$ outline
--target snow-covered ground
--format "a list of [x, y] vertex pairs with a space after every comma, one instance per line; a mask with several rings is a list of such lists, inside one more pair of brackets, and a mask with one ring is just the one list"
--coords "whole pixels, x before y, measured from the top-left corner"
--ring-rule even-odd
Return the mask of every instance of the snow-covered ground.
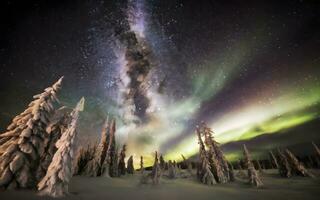
[[[261, 175], [264, 183], [264, 187], [258, 189], [247, 185], [245, 180], [237, 178], [237, 182], [208, 186], [198, 183], [196, 179], [192, 178], [183, 178], [172, 180], [162, 177], [160, 185], [140, 185], [140, 174], [129, 175], [119, 178], [112, 178], [101, 177], [97, 178], [81, 177], [77, 176], [72, 178], [71, 184], [69, 189], [71, 194], [61, 199], [88, 200], [119, 200], [123, 199], [132, 200], [138, 199], [143, 200], [204, 200], [206, 199], [211, 200], [215, 199], [220, 200], [239, 200], [243, 199], [248, 200], [258, 199], [275, 200], [279, 199], [302, 200], [319, 199], [320, 193], [320, 178], [311, 178], [295, 177], [288, 179], [280, 178], [275, 170], [269, 170]], [[46, 199], [52, 199], [48, 197], [38, 196], [35, 191], [21, 190], [19, 191], [0, 191], [0, 200], [23, 200]], [[313, 172], [319, 175], [319, 170]]]

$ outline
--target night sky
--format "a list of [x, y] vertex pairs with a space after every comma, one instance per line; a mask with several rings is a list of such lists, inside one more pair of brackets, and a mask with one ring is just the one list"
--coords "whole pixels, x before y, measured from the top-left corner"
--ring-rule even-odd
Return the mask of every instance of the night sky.
[[103, 0], [45, 1], [2, 1], [0, 7], [1, 18], [0, 47], [0, 130], [4, 131], [12, 118], [24, 110], [34, 95], [39, 93], [61, 77], [65, 77], [60, 95], [61, 102], [72, 108], [83, 95], [86, 100], [86, 109], [81, 115], [79, 130], [79, 143], [98, 140], [102, 125], [108, 114], [118, 120], [118, 142], [128, 144], [128, 154], [151, 156], [154, 150], [158, 150], [169, 159], [179, 159], [181, 152], [188, 157], [193, 155], [199, 150], [194, 130], [196, 125], [204, 121], [214, 130], [217, 141], [221, 143], [229, 159], [235, 159], [238, 155], [238, 144], [245, 142], [257, 153], [281, 146], [297, 147], [312, 141], [320, 142], [320, 2], [315, 0], [261, 1], [231, 1], [219, 0], [203, 1], [153, 0], [111, 1]]

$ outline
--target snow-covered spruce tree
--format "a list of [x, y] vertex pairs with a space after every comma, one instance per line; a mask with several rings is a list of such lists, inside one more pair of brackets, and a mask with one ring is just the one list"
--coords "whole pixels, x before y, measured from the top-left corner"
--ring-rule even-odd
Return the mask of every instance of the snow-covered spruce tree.
[[113, 177], [118, 177], [122, 174], [119, 174], [118, 163], [119, 161], [118, 150], [119, 152], [118, 147], [116, 147], [115, 150], [115, 152], [113, 156], [112, 155], [112, 159], [110, 167], [110, 176]]
[[197, 169], [197, 176], [198, 178], [202, 183], [211, 185], [216, 184], [216, 181], [214, 176], [212, 172], [211, 166], [208, 157], [208, 155], [205, 149], [205, 146], [202, 140], [201, 135], [199, 128], [197, 126], [196, 133], [198, 137], [199, 149], [199, 156], [200, 162]]
[[178, 168], [177, 164], [175, 160], [173, 160], [173, 164], [175, 168]]
[[271, 160], [272, 167], [276, 169], [279, 168], [278, 162], [272, 151], [269, 151], [270, 160]]
[[242, 178], [248, 177], [247, 176], [244, 171], [242, 166], [242, 162], [239, 158], [238, 163], [238, 174], [237, 172], [236, 176]]
[[212, 173], [210, 167], [211, 169], [210, 162], [209, 164], [208, 160], [203, 160], [205, 161], [201, 164], [204, 165], [201, 167], [205, 169], [204, 172], [205, 172], [202, 177], [201, 180], [202, 183], [209, 185], [213, 185], [217, 183], [213, 174]]
[[251, 157], [248, 150], [247, 149], [245, 143], [243, 146], [244, 154], [244, 158], [246, 166], [248, 170], [249, 183], [254, 186], [258, 187], [263, 185], [263, 184], [256, 170], [255, 169], [253, 164], [251, 160]]
[[141, 156], [140, 159], [140, 173], [143, 174], [144, 172], [144, 167], [143, 156]]
[[301, 162], [299, 162], [297, 158], [287, 149], [285, 150], [285, 154], [289, 163], [293, 174], [303, 176], [313, 177], [314, 176], [310, 173], [308, 171]]
[[27, 109], [19, 115], [15, 117], [5, 133], [0, 134], [0, 188], [34, 188], [41, 177], [41, 175], [37, 174], [41, 158], [44, 156], [45, 150], [49, 139], [49, 135], [46, 131], [50, 119], [54, 113], [54, 103], [59, 102], [56, 95], [61, 86], [62, 78], [60, 78], [52, 87], [46, 88], [44, 92], [34, 96], [34, 100], [29, 104]]
[[83, 154], [84, 156], [85, 149], [83, 147], [79, 147], [78, 151], [77, 152], [75, 157], [75, 161], [73, 169], [73, 175], [80, 175], [82, 170], [83, 170], [84, 166], [85, 168], [86, 163], [84, 159], [84, 158]]
[[95, 156], [95, 161], [97, 162], [98, 166], [97, 173], [96, 171], [96, 176], [101, 176], [104, 171], [103, 166], [104, 161], [105, 161], [107, 150], [107, 138], [109, 134], [109, 122], [108, 117], [104, 125], [101, 135], [100, 143], [99, 143]]
[[130, 156], [127, 162], [127, 173], [130, 174], [134, 174], [134, 169], [133, 160], [133, 156]]
[[318, 146], [313, 142], [312, 143], [312, 144], [314, 148], [315, 152], [318, 157], [320, 157], [320, 150]]
[[120, 153], [118, 163], [118, 171], [119, 175], [125, 175], [126, 173], [125, 159], [126, 155], [125, 153], [126, 151], [126, 145], [124, 144]]
[[278, 165], [278, 169], [280, 176], [288, 178], [292, 176], [292, 173], [291, 168], [288, 161], [286, 156], [284, 154], [279, 148], [278, 150], [278, 154], [279, 160]]
[[181, 154], [181, 156], [183, 160], [184, 165], [188, 168], [187, 169], [188, 173], [192, 176], [193, 175], [192, 170], [192, 166], [191, 162], [188, 162], [186, 158], [185, 158], [183, 154]]
[[54, 197], [60, 197], [68, 194], [68, 187], [70, 180], [72, 176], [72, 163], [73, 157], [74, 143], [76, 135], [76, 128], [79, 116], [79, 112], [83, 111], [84, 105], [84, 97], [78, 103], [74, 109], [71, 114], [72, 120], [68, 127], [57, 142], [56, 144], [57, 150], [54, 156], [45, 176], [38, 184], [38, 189], [42, 195], [48, 195]]
[[95, 148], [96, 150], [96, 145], [94, 144], [88, 144], [86, 148], [82, 147], [79, 149], [76, 157], [76, 161], [74, 169], [74, 175], [87, 175], [87, 171], [91, 171], [89, 170], [88, 169], [88, 163], [94, 158]]
[[211, 168], [215, 177], [217, 182], [220, 183], [225, 183], [229, 181], [230, 181], [229, 174], [229, 169], [228, 164], [221, 150], [220, 149], [219, 144], [214, 140], [212, 135], [213, 131], [203, 123], [202, 122], [201, 132], [203, 136], [204, 134], [205, 139], [205, 143], [208, 148], [209, 159], [211, 166], [212, 164]]
[[263, 173], [263, 171], [260, 163], [258, 159], [256, 161], [255, 159], [257, 170], [260, 172], [258, 173]]
[[178, 177], [177, 176], [176, 168], [171, 160], [169, 160], [168, 163], [168, 176], [170, 179], [174, 179]]
[[161, 169], [159, 164], [157, 150], [155, 153], [155, 158], [154, 163], [152, 169], [152, 171], [150, 175], [153, 184], [159, 184], [161, 175]]
[[47, 128], [46, 127], [46, 131], [49, 135], [48, 142], [46, 146], [44, 154], [41, 157], [40, 163], [37, 174], [39, 180], [44, 177], [48, 168], [57, 149], [55, 144], [61, 136], [62, 133], [66, 130], [71, 119], [70, 114], [72, 110], [67, 108], [63, 106], [57, 110], [55, 112]]
[[313, 147], [315, 151], [315, 162], [317, 167], [320, 168], [320, 150], [318, 146], [313, 142], [312, 143]]
[[95, 163], [95, 157], [98, 146], [98, 143], [94, 142], [96, 143], [94, 143], [88, 147], [87, 152], [88, 157], [87, 158], [88, 161], [87, 161], [86, 165], [82, 174], [83, 175], [91, 177], [95, 176], [97, 171], [98, 165], [96, 161]]
[[105, 123], [101, 133], [101, 137], [99, 145], [96, 148], [94, 152], [93, 159], [92, 159], [87, 163], [86, 170], [86, 175], [89, 176], [94, 177], [101, 176], [104, 170], [103, 168], [103, 164], [106, 156], [107, 150], [107, 137], [109, 130], [109, 125], [108, 118]]
[[234, 169], [232, 164], [229, 162], [228, 163], [230, 171], [229, 169], [229, 175], [230, 181], [235, 181]]
[[118, 159], [116, 147], [115, 133], [116, 129], [116, 123], [114, 119], [111, 122], [110, 126], [109, 124], [109, 133], [107, 145], [107, 150], [105, 160], [103, 165], [104, 171], [104, 175], [108, 177], [114, 177], [118, 176], [118, 167], [117, 169], [118, 163]]
[[164, 171], [165, 169], [165, 165], [166, 163], [164, 159], [162, 153], [159, 158], [160, 164], [159, 162], [161, 170]]

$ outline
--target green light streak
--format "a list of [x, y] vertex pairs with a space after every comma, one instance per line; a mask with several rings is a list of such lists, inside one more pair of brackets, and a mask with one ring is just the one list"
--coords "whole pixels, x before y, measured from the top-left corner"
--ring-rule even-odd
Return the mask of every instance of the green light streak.
[[277, 133], [280, 131], [287, 130], [285, 129], [293, 128], [299, 125], [303, 124], [316, 118], [318, 114], [312, 113], [305, 113], [307, 114], [303, 114], [300, 116], [290, 116], [283, 118], [277, 118], [269, 120], [259, 126], [255, 126], [253, 127], [248, 131], [241, 135], [241, 137], [233, 141], [247, 140], [263, 134], [270, 134]]

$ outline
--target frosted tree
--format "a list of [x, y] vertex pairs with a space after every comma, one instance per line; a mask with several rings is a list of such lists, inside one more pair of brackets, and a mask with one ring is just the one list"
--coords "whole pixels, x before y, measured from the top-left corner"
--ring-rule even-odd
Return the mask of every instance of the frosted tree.
[[97, 162], [98, 168], [96, 174], [96, 176], [100, 176], [103, 172], [104, 171], [103, 166], [103, 164], [105, 160], [107, 152], [107, 139], [109, 132], [109, 122], [108, 117], [107, 120], [105, 122], [104, 126], [102, 130], [100, 142], [98, 146], [97, 151], [95, 155], [95, 161]]
[[40, 179], [45, 175], [48, 168], [57, 149], [55, 144], [61, 136], [62, 133], [67, 129], [68, 125], [70, 122], [70, 109], [67, 108], [63, 106], [55, 112], [47, 128], [46, 127], [46, 131], [49, 135], [48, 138], [48, 142], [46, 146], [44, 154], [41, 157], [40, 164], [37, 173], [38, 179]]
[[125, 159], [126, 155], [125, 153], [126, 151], [126, 145], [124, 144], [120, 153], [119, 158], [118, 165], [119, 175], [125, 175], [126, 173]]
[[88, 146], [87, 152], [87, 156], [89, 156], [85, 159], [87, 159], [87, 163], [86, 164], [83, 172], [82, 175], [89, 176], [91, 177], [96, 176], [98, 169], [98, 164], [95, 160], [95, 156], [97, 151], [98, 145], [98, 143], [93, 143], [93, 145]]
[[204, 173], [201, 179], [201, 182], [208, 185], [213, 185], [217, 183], [214, 176], [211, 171], [211, 167], [209, 162], [208, 160], [204, 160], [202, 164], [203, 165], [202, 168], [204, 169]]
[[229, 167], [230, 171], [229, 169], [229, 175], [230, 181], [235, 181], [234, 169], [232, 164], [228, 162]]
[[33, 97], [34, 99], [28, 106], [28, 108], [19, 115], [15, 117], [5, 133], [0, 134], [0, 188], [34, 188], [41, 177], [41, 170], [37, 170], [40, 166], [40, 161], [44, 156], [50, 135], [45, 131], [50, 122], [49, 120], [53, 115], [55, 110], [54, 107], [54, 103], [59, 102], [56, 96], [61, 86], [62, 78], [60, 78], [52, 87], [46, 88], [44, 92]]
[[199, 129], [197, 126], [196, 133], [198, 137], [199, 149], [199, 153], [200, 163], [197, 169], [197, 176], [198, 178], [202, 183], [211, 185], [216, 184], [215, 178], [212, 172], [211, 166], [208, 157], [208, 155], [205, 149], [205, 146], [201, 137], [201, 134]]
[[118, 160], [116, 146], [115, 134], [116, 128], [116, 124], [115, 120], [111, 120], [111, 125], [109, 125], [109, 135], [107, 144], [107, 150], [105, 160], [103, 165], [104, 171], [105, 176], [115, 177], [118, 176], [118, 167], [117, 169], [118, 164]]
[[208, 147], [209, 161], [212, 166], [211, 167], [211, 171], [212, 169], [217, 182], [220, 183], [225, 183], [229, 181], [230, 181], [229, 173], [229, 167], [227, 161], [224, 156], [221, 150], [220, 149], [219, 145], [214, 139], [212, 135], [213, 131], [204, 124], [206, 123], [202, 123], [201, 129], [201, 133], [204, 137], [205, 139], [204, 141], [207, 147]]
[[173, 160], [173, 163], [174, 167], [178, 168], [177, 164], [175, 160]]
[[258, 159], [256, 160], [255, 160], [257, 168], [260, 173], [263, 173], [263, 171], [260, 163]]
[[279, 158], [278, 167], [279, 165], [278, 169], [280, 176], [288, 178], [292, 176], [291, 168], [287, 159], [287, 158], [279, 148], [278, 151], [278, 156]]
[[159, 159], [160, 161], [160, 167], [163, 172], [165, 169], [165, 165], [166, 163], [162, 155], [161, 154]]
[[77, 105], [71, 114], [72, 120], [67, 129], [62, 135], [60, 139], [57, 141], [56, 146], [58, 150], [55, 153], [51, 163], [45, 176], [38, 184], [38, 189], [42, 195], [48, 195], [54, 197], [60, 197], [68, 194], [68, 187], [70, 180], [72, 176], [72, 163], [73, 157], [74, 143], [76, 135], [76, 128], [79, 116], [79, 112], [83, 110], [84, 104], [84, 98], [82, 98]]
[[122, 174], [119, 173], [118, 164], [119, 160], [118, 151], [118, 147], [115, 148], [115, 152], [114, 155], [110, 158], [112, 158], [110, 168], [110, 176], [113, 177], [118, 177]]
[[246, 174], [244, 173], [241, 160], [239, 158], [238, 163], [238, 169], [239, 167], [237, 175], [239, 177], [246, 177]]
[[140, 173], [143, 174], [144, 172], [144, 165], [143, 156], [141, 156], [140, 159]]
[[314, 176], [310, 173], [308, 171], [301, 162], [299, 162], [297, 158], [287, 149], [285, 150], [285, 154], [287, 158], [291, 168], [292, 172], [293, 173], [297, 175], [313, 177]]
[[108, 119], [107, 119], [104, 125], [101, 133], [101, 137], [99, 145], [97, 145], [93, 155], [93, 159], [90, 160], [87, 164], [86, 170], [86, 175], [94, 177], [99, 176], [103, 173], [104, 169], [103, 168], [103, 164], [106, 156], [107, 150], [107, 137], [109, 130], [109, 124]]
[[134, 169], [133, 160], [133, 156], [130, 156], [127, 162], [127, 170], [128, 174], [134, 174]]
[[155, 158], [154, 163], [152, 168], [152, 172], [151, 172], [150, 176], [152, 180], [153, 184], [159, 184], [161, 175], [161, 169], [159, 164], [157, 150], [155, 153]]
[[245, 144], [243, 145], [244, 155], [245, 163], [248, 170], [249, 183], [254, 186], [258, 187], [263, 185], [263, 184], [257, 172], [254, 167], [253, 163], [252, 163], [250, 155], [248, 150], [247, 149]]
[[315, 151], [315, 161], [318, 168], [320, 168], [320, 150], [318, 146], [313, 142], [312, 143], [313, 147]]
[[272, 151], [269, 151], [269, 154], [273, 168], [279, 168], [278, 162]]
[[73, 175], [80, 175], [84, 168], [87, 162], [86, 162], [84, 154], [85, 154], [85, 149], [82, 147], [80, 147], [77, 152], [74, 166], [73, 171]]
[[314, 148], [315, 152], [318, 157], [320, 157], [320, 150], [318, 146], [313, 142], [312, 143], [312, 144]]
[[177, 176], [176, 168], [171, 160], [169, 160], [168, 163], [168, 177], [171, 179], [175, 179]]
[[188, 162], [186, 158], [185, 158], [183, 154], [181, 154], [181, 156], [183, 160], [184, 165], [187, 167], [187, 170], [190, 175], [193, 175], [192, 170], [192, 166], [191, 162]]
[[87, 164], [90, 163], [94, 158], [94, 157], [96, 149], [96, 144], [88, 144], [86, 148], [80, 147], [80, 149], [79, 149], [76, 157], [76, 161], [74, 169], [74, 175], [88, 175], [88, 172], [92, 173], [91, 172], [91, 165]]

